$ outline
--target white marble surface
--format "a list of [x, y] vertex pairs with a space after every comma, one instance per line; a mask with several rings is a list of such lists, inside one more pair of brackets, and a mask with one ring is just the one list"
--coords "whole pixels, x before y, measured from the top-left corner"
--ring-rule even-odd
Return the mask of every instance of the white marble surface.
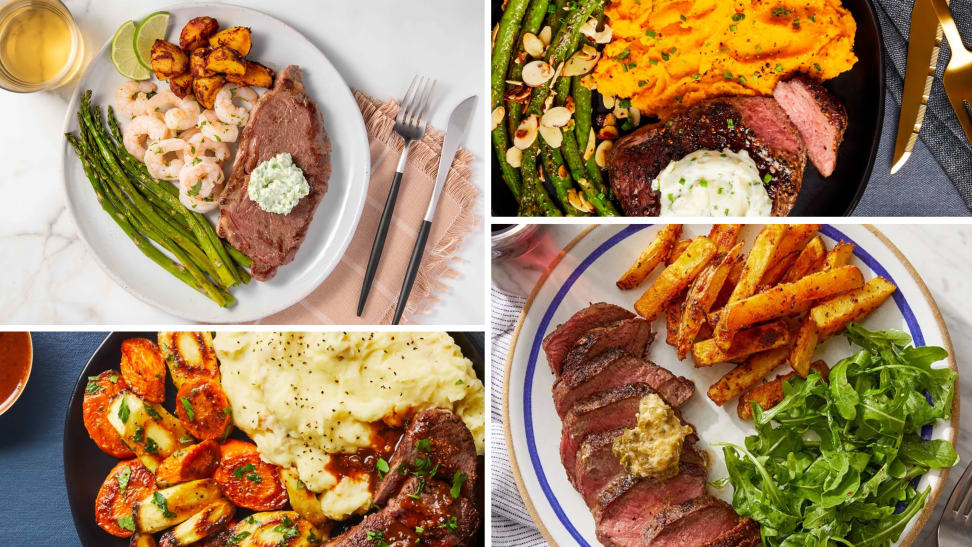
[[[972, 269], [972, 225], [882, 225], [878, 226], [909, 260], [922, 277], [937, 303], [949, 331], [960, 373], [961, 408], [960, 429], [956, 448], [962, 460], [950, 474], [948, 483], [934, 514], [915, 545], [926, 546], [936, 545], [935, 529], [948, 496], [967, 464], [972, 463], [972, 368], [966, 359], [972, 352], [972, 321], [968, 316], [969, 305], [972, 300], [972, 278], [968, 277]], [[519, 258], [494, 260], [492, 270], [492, 285], [511, 293], [527, 296], [550, 261], [583, 227], [578, 225], [544, 225], [536, 232], [534, 252]]]
[[[69, 96], [75, 91], [73, 82], [55, 91], [21, 95], [0, 90], [0, 119], [5, 129], [0, 136], [0, 251], [0, 322], [11, 324], [177, 324], [185, 321], [154, 309], [125, 292], [100, 269], [81, 240], [64, 205], [59, 159], [63, 143], [62, 128]], [[406, 3], [390, 0], [308, 2], [304, 0], [237, 0], [230, 2], [266, 11], [296, 28], [324, 52], [350, 85], [379, 98], [399, 96], [417, 72], [438, 80], [433, 126], [445, 128], [450, 108], [468, 95], [479, 94], [483, 105], [484, 9], [478, 0], [434, 0]], [[484, 323], [485, 245], [481, 232], [470, 236], [459, 250], [459, 279], [446, 280], [449, 289], [434, 312], [414, 319], [429, 325], [480, 325]], [[136, 20], [171, 3], [165, 1], [135, 0], [65, 0], [84, 34], [89, 59], [127, 18]], [[464, 146], [474, 151], [485, 150], [484, 116], [476, 116]], [[484, 164], [480, 159], [475, 166], [477, 187], [484, 188]], [[485, 195], [478, 212], [484, 213]]]

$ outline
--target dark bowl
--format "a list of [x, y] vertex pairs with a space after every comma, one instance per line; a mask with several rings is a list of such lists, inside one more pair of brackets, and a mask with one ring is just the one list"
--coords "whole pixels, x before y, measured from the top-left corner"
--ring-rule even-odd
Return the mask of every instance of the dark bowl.
[[[94, 502], [102, 482], [109, 471], [119, 460], [102, 452], [89, 437], [83, 423], [82, 412], [82, 401], [88, 377], [97, 375], [108, 369], [117, 369], [121, 357], [120, 346], [123, 339], [140, 336], [154, 339], [157, 333], [113, 332], [101, 344], [84, 367], [74, 388], [68, 407], [63, 435], [64, 459], [64, 471], [70, 508], [80, 541], [86, 547], [127, 547], [130, 540], [110, 536], [95, 523]], [[479, 378], [484, 379], [484, 333], [469, 333], [457, 332], [450, 334], [462, 350], [464, 355], [471, 360]], [[484, 457], [479, 457], [480, 477], [476, 488], [481, 522], [485, 518], [484, 503]], [[173, 409], [175, 405], [175, 389], [168, 378], [166, 408]], [[476, 538], [476, 545], [484, 545], [484, 528], [482, 524]], [[245, 435], [236, 430], [232, 437], [246, 439]]]
[[[802, 188], [790, 216], [846, 216], [852, 213], [863, 193], [870, 176], [880, 141], [884, 114], [885, 78], [883, 47], [878, 20], [871, 0], [843, 0], [843, 5], [850, 11], [857, 23], [854, 50], [859, 59], [851, 70], [824, 84], [845, 105], [848, 115], [848, 126], [838, 153], [836, 168], [830, 178], [823, 178], [809, 162], [804, 175]], [[490, 148], [492, 172], [492, 212], [494, 216], [510, 217], [517, 215], [517, 204], [501, 177], [495, 152]], [[492, 24], [497, 23], [502, 13], [499, 1], [493, 1], [492, 8]]]

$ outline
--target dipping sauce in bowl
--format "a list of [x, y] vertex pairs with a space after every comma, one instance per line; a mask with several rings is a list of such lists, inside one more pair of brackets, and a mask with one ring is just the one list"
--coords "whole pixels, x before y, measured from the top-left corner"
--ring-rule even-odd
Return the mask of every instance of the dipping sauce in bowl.
[[32, 363], [32, 346], [30, 334], [26, 332], [0, 332], [0, 414], [2, 414], [14, 404], [24, 389], [30, 374]]

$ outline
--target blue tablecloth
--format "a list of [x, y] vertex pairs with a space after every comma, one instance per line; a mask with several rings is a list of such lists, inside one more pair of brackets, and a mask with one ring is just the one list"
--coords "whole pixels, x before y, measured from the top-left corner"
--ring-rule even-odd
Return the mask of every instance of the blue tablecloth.
[[66, 495], [62, 456], [62, 437], [65, 415], [71, 391], [84, 365], [107, 334], [91, 332], [75, 333], [69, 332], [51, 333], [33, 333], [34, 357], [32, 373], [25, 391], [15, 405], [0, 418], [0, 546], [68, 546], [79, 545]]

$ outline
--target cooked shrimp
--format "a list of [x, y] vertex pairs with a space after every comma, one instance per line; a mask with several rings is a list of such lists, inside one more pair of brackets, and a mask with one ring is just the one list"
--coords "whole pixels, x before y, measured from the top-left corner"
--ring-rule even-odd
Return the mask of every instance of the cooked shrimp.
[[148, 112], [153, 113], [153, 112], [163, 114], [171, 109], [180, 107], [182, 100], [170, 90], [166, 89], [159, 92], [149, 99], [146, 104]]
[[135, 117], [125, 129], [123, 133], [123, 141], [126, 148], [130, 153], [140, 161], [144, 160], [146, 149], [146, 143], [158, 141], [168, 138], [170, 133], [161, 116], [156, 114], [144, 114]]
[[144, 162], [150, 174], [155, 178], [172, 181], [178, 180], [180, 173], [184, 166], [183, 152], [187, 146], [186, 141], [176, 138], [170, 138], [151, 143], [144, 154]]
[[187, 147], [185, 151], [185, 160], [187, 164], [194, 164], [203, 159], [210, 159], [220, 164], [230, 157], [230, 149], [227, 143], [211, 141], [201, 133], [196, 133], [187, 140]]
[[154, 92], [157, 88], [154, 83], [146, 81], [140, 81], [128, 80], [116, 89], [114, 96], [115, 108], [122, 113], [130, 118], [142, 115], [147, 112], [147, 108], [148, 94]]
[[194, 126], [190, 128], [185, 130], [178, 133], [177, 137], [183, 140], [188, 142], [193, 136], [201, 133], [197, 127]]
[[185, 165], [179, 173], [180, 201], [192, 210], [199, 212], [207, 212], [216, 208], [218, 196], [224, 181], [224, 175], [221, 166], [211, 159], [200, 159], [198, 163]]
[[238, 136], [238, 126], [221, 122], [213, 110], [206, 110], [200, 114], [197, 124], [202, 134], [211, 140], [218, 142], [235, 142]]
[[172, 130], [181, 131], [195, 127], [196, 122], [201, 111], [199, 103], [192, 96], [188, 96], [180, 100], [179, 106], [168, 109], [164, 115], [166, 125]]
[[237, 126], [244, 126], [250, 113], [259, 95], [249, 87], [242, 87], [232, 84], [225, 84], [216, 95], [214, 106], [216, 115], [222, 122]]

